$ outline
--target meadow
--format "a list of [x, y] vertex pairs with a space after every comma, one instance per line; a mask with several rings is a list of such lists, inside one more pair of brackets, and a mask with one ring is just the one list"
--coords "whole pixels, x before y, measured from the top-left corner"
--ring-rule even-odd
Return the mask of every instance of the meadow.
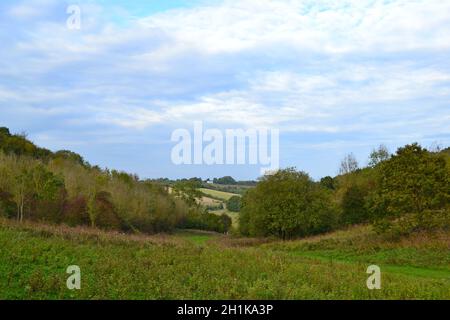
[[200, 188], [199, 190], [206, 195], [214, 199], [216, 199], [226, 201], [230, 199], [232, 197], [238, 195], [238, 194], [227, 192], [220, 191], [211, 189], [204, 188]]
[[[450, 236], [447, 232], [432, 235], [416, 234], [396, 242], [378, 237], [368, 226], [358, 226], [324, 235], [299, 240], [285, 241], [266, 239], [238, 238], [206, 232], [184, 230], [170, 235], [127, 235], [117, 232], [109, 232], [83, 227], [52, 226], [27, 222], [21, 224], [8, 220], [0, 219], [0, 299], [450, 299]], [[378, 264], [382, 271], [382, 290], [369, 290], [366, 285], [367, 276], [366, 270], [369, 264]], [[66, 286], [66, 268], [70, 265], [78, 265], [81, 269], [81, 290], [68, 290]]]
[[208, 210], [212, 213], [218, 215], [226, 214], [228, 216], [232, 219], [232, 225], [235, 230], [237, 230], [239, 226], [239, 212], [233, 212], [227, 209], [227, 205], [226, 203], [231, 197], [236, 196], [240, 196], [239, 194], [224, 192], [216, 190], [204, 188], [199, 188], [199, 191], [204, 195], [199, 199], [199, 203], [205, 207], [210, 206], [216, 206], [222, 204], [223, 208], [214, 210]]

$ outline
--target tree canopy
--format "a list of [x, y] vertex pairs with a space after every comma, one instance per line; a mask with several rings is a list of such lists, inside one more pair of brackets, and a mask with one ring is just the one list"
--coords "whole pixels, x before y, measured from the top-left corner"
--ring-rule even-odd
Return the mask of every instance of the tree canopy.
[[297, 236], [305, 236], [331, 230], [335, 222], [336, 215], [329, 199], [330, 195], [328, 191], [319, 184], [313, 182], [311, 178], [305, 173], [289, 168], [277, 172], [276, 174], [264, 177], [255, 188], [247, 192], [244, 196], [240, 219], [240, 228], [242, 233], [252, 236], [276, 236], [285, 239]]

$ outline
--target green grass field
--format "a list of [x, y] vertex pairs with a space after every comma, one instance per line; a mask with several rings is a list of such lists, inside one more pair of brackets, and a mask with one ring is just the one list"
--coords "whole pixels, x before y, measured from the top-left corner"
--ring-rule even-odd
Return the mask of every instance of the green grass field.
[[230, 200], [229, 199], [233, 196], [240, 196], [240, 195], [232, 193], [220, 191], [209, 189], [203, 188], [198, 189], [205, 194], [214, 198], [220, 199], [224, 201]]
[[[233, 228], [237, 229], [239, 224], [239, 213], [230, 211], [226, 209], [226, 201], [233, 196], [239, 196], [241, 195], [231, 193], [214, 190], [204, 188], [198, 189], [207, 196], [202, 197], [200, 203], [205, 206], [222, 202], [225, 209], [219, 210], [209, 211], [218, 215], [227, 214], [232, 220]], [[219, 198], [221, 200], [215, 200]]]
[[[450, 238], [448, 233], [431, 236], [422, 235], [396, 242], [380, 239], [365, 226], [309, 239], [285, 242], [256, 239], [235, 238], [202, 232], [186, 231], [172, 235], [145, 236], [103, 232], [86, 228], [53, 227], [28, 223], [21, 225], [0, 219], [0, 299], [450, 299]], [[382, 271], [382, 290], [368, 290], [366, 286], [368, 264], [378, 264]], [[78, 265], [81, 269], [81, 290], [71, 291], [66, 288], [66, 268], [70, 265]]]

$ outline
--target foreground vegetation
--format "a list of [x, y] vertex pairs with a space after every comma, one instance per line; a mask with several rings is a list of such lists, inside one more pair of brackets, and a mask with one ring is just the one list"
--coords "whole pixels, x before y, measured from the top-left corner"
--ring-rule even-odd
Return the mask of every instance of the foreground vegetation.
[[[448, 232], [431, 235], [417, 234], [397, 242], [385, 240], [371, 231], [369, 227], [354, 227], [348, 230], [307, 239], [284, 242], [244, 238], [232, 238], [216, 234], [185, 231], [174, 235], [126, 235], [82, 227], [75, 228], [40, 225], [33, 223], [18, 223], [2, 219], [0, 225], [0, 299], [450, 299], [450, 238]], [[369, 264], [378, 264], [382, 271], [382, 290], [368, 290], [366, 286], [367, 275], [366, 270]], [[70, 265], [78, 265], [81, 269], [81, 290], [70, 291], [66, 287], [66, 268]]]

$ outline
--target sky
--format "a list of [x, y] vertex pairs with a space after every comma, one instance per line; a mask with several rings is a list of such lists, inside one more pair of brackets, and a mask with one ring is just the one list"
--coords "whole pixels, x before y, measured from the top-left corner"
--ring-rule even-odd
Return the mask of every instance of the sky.
[[[90, 163], [134, 173], [144, 178], [217, 177], [231, 175], [238, 179], [256, 179], [260, 173], [259, 165], [175, 165], [171, 159], [171, 151], [176, 143], [170, 140], [175, 129], [193, 130], [194, 121], [202, 121], [205, 128], [221, 130], [269, 128], [280, 130], [280, 165], [309, 172], [313, 178], [337, 174], [340, 161], [347, 153], [354, 153], [361, 166], [367, 165], [369, 151], [383, 143], [393, 152], [402, 145], [418, 141], [425, 147], [450, 145], [450, 1], [426, 0], [315, 0], [157, 1], [81, 0], [77, 1], [43, 0], [9, 1], [0, 1], [0, 124], [18, 133], [23, 132], [38, 145], [52, 150], [67, 149], [80, 153]], [[67, 7], [76, 4], [80, 9], [80, 29], [73, 30], [67, 27]]]

